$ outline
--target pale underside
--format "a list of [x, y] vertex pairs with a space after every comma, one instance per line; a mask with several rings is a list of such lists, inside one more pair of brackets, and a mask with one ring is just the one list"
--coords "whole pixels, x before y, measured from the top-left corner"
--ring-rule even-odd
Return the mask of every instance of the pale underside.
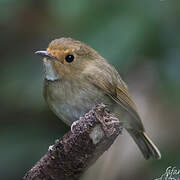
[[75, 121], [84, 116], [85, 112], [86, 113], [93, 108], [92, 107], [98, 104], [103, 103], [109, 108], [111, 112], [118, 114], [118, 115], [119, 119], [123, 119], [119, 116], [124, 116], [124, 110], [118, 107], [116, 101], [115, 103], [112, 99], [97, 88], [92, 85], [88, 84], [85, 85], [85, 87], [80, 87], [74, 88], [73, 83], [76, 83], [76, 87], [78, 83], [79, 82], [63, 82], [59, 83], [58, 81], [56, 82], [46, 81], [46, 89], [44, 89], [44, 95], [45, 93], [46, 100], [51, 110], [63, 121], [67, 124], [70, 125]]

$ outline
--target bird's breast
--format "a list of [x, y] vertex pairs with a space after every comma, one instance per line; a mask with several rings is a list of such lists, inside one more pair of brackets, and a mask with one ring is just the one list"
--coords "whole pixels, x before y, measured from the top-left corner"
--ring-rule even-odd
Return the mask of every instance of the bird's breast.
[[114, 103], [110, 97], [106, 95], [103, 91], [99, 89], [92, 84], [84, 82], [78, 81], [71, 81], [61, 80], [59, 81], [53, 81], [55, 82], [46, 81], [44, 85], [44, 96], [51, 110], [62, 120], [67, 124], [70, 125], [75, 121], [77, 120], [90, 110], [94, 106], [99, 103], [103, 103], [111, 107]]

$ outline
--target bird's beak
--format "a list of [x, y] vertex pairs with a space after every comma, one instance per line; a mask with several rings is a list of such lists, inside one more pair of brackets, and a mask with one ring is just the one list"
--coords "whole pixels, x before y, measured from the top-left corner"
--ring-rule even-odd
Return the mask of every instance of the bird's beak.
[[35, 54], [40, 55], [42, 57], [49, 58], [50, 59], [57, 60], [56, 57], [52, 56], [51, 54], [46, 51], [36, 51]]

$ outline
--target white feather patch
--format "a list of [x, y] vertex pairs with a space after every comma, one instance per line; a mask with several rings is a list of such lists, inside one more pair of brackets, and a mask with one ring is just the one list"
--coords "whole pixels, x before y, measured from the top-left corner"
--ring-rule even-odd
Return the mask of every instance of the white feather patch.
[[55, 73], [50, 61], [46, 59], [43, 60], [44, 64], [45, 78], [46, 79], [52, 81], [54, 81], [58, 79], [57, 75]]

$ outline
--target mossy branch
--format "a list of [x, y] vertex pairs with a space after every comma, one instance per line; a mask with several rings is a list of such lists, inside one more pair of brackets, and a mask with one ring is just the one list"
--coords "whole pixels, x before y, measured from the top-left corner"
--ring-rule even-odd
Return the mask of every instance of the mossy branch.
[[88, 113], [73, 124], [70, 131], [57, 141], [50, 149], [35, 165], [32, 169], [27, 172], [23, 179], [26, 180], [71, 180], [78, 179], [80, 175], [98, 159], [112, 144], [116, 138], [122, 131], [122, 125], [117, 118], [112, 115], [106, 108], [104, 104], [100, 104], [95, 107]]

